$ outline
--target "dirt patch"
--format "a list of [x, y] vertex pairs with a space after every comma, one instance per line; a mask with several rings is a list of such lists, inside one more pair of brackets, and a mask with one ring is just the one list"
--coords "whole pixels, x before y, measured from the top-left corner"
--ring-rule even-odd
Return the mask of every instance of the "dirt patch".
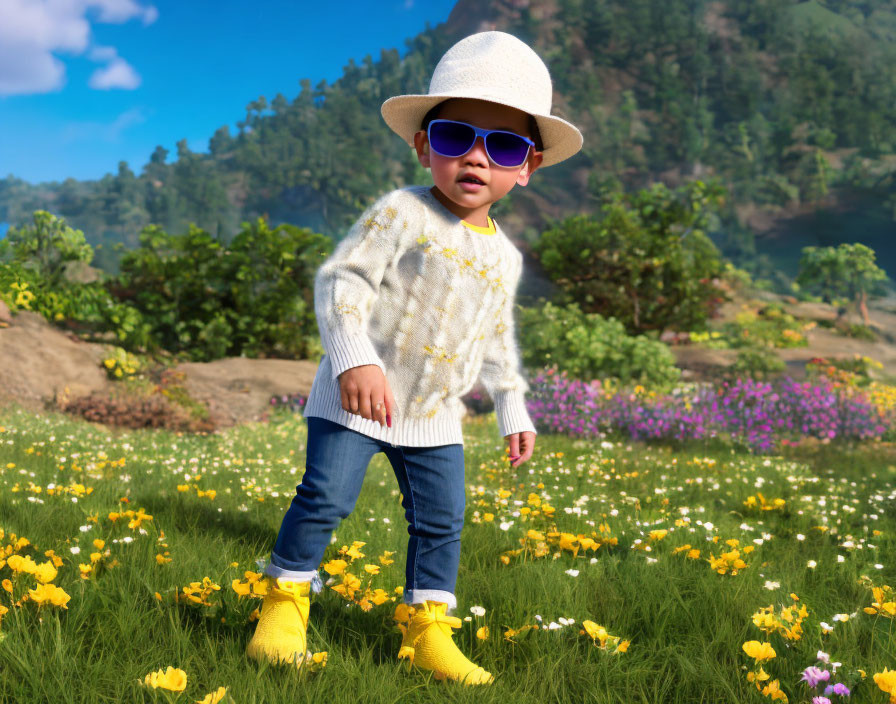
[[11, 317], [8, 327], [0, 328], [0, 395], [19, 401], [22, 405], [36, 410], [44, 408], [45, 401], [54, 401], [68, 386], [70, 396], [78, 396], [107, 389], [109, 382], [100, 364], [110, 348], [106, 345], [85, 342], [74, 336], [52, 326], [39, 314], [28, 311], [22, 311]]
[[175, 367], [173, 371], [185, 373], [185, 388], [193, 399], [206, 405], [216, 425], [223, 427], [249, 421], [259, 421], [270, 408], [272, 397], [298, 394], [309, 395], [318, 364], [307, 360], [255, 359], [238, 357], [221, 359], [206, 363], [183, 363]]
[[[0, 322], [0, 406], [14, 402], [36, 412], [52, 408], [57, 409], [80, 398], [91, 396], [121, 399], [120, 383], [108, 379], [102, 364], [112, 348], [107, 344], [84, 341], [51, 325], [40, 314], [20, 310], [3, 328]], [[207, 407], [211, 425], [217, 428], [261, 420], [269, 409], [271, 396], [300, 394], [308, 396], [318, 364], [305, 360], [227, 358], [208, 363], [181, 363], [172, 368], [174, 374], [183, 373], [183, 384], [192, 400]]]

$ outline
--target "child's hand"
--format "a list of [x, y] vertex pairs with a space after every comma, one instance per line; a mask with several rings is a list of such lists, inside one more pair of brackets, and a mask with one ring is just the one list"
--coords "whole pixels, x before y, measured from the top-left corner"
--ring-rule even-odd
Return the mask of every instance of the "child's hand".
[[511, 467], [517, 467], [531, 457], [534, 449], [536, 434], [530, 431], [523, 431], [525, 432], [511, 434], [505, 437], [508, 443], [509, 457], [511, 463]]
[[349, 412], [391, 427], [391, 416], [397, 412], [395, 401], [387, 380], [379, 366], [370, 364], [350, 368], [341, 373], [338, 378], [340, 386], [342, 408]]

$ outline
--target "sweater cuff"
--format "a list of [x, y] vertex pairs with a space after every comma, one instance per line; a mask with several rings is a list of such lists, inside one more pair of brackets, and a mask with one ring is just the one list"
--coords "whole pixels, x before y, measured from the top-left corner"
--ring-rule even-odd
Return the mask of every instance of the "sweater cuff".
[[338, 330], [330, 330], [329, 339], [329, 349], [326, 350], [330, 357], [333, 379], [336, 380], [341, 373], [348, 369], [359, 366], [373, 364], [379, 366], [385, 376], [385, 365], [377, 353], [367, 334], [350, 335]]
[[525, 401], [525, 392], [521, 390], [497, 391], [493, 399], [498, 427], [500, 435], [504, 437], [508, 435], [527, 431], [538, 434], [526, 410]]

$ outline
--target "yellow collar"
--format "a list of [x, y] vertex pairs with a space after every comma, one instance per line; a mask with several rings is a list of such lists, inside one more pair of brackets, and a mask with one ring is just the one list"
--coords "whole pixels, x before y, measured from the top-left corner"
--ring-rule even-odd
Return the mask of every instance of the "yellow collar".
[[488, 227], [477, 226], [470, 223], [464, 220], [461, 220], [462, 224], [467, 227], [478, 233], [483, 234], [494, 234], [496, 230], [494, 222], [490, 216], [487, 216], [488, 223]]

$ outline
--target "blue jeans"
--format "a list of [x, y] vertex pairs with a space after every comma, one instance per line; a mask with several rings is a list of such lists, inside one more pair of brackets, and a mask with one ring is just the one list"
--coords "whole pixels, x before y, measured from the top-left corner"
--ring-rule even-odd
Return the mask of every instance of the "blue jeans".
[[316, 590], [320, 588], [318, 569], [335, 528], [354, 509], [370, 459], [378, 452], [384, 452], [392, 465], [401, 493], [409, 533], [404, 602], [414, 604], [429, 600], [447, 603], [450, 610], [456, 608], [455, 588], [460, 555], [460, 536], [464, 517], [465, 501], [463, 444], [455, 444], [427, 447], [403, 447], [376, 439], [321, 417], [309, 416], [306, 469], [282, 523], [265, 573], [271, 576], [313, 582]]

